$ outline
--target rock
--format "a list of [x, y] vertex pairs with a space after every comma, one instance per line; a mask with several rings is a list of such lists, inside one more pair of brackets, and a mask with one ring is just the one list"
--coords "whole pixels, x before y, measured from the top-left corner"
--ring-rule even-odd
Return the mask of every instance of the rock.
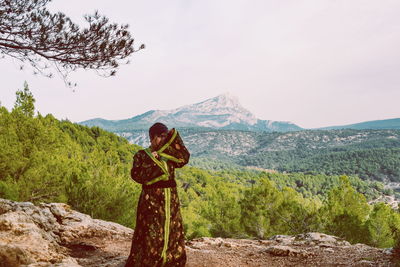
[[354, 243], [353, 247], [359, 250], [364, 250], [369, 248], [369, 246], [365, 244], [359, 243], [355, 244]]
[[375, 263], [371, 261], [366, 260], [363, 260], [359, 261], [355, 264], [358, 266], [375, 266]]
[[47, 207], [49, 208], [51, 212], [60, 224], [62, 224], [63, 219], [66, 219], [68, 216], [69, 211], [71, 210], [69, 206], [63, 203], [51, 203], [49, 204], [44, 204], [41, 206]]
[[268, 240], [275, 241], [284, 245], [292, 243], [295, 238], [296, 237], [285, 235], [275, 235], [268, 239]]
[[352, 245], [349, 242], [337, 237], [320, 233], [311, 232], [309, 233], [296, 235], [295, 238], [296, 241], [301, 243], [312, 244], [322, 244], [328, 246], [348, 246]]
[[333, 253], [335, 252], [333, 248], [325, 248], [324, 251], [328, 252]]
[[215, 238], [203, 237], [195, 240], [198, 241], [199, 241], [204, 243], [208, 245], [216, 246], [220, 247], [223, 243], [224, 242], [222, 238]]
[[215, 246], [216, 244], [219, 248], [223, 243], [224, 242], [222, 238], [216, 238], [215, 241]]
[[77, 261], [75, 259], [71, 258], [67, 258], [65, 259], [64, 259], [60, 262], [53, 263], [45, 262], [38, 262], [34, 263], [24, 266], [25, 267], [82, 267], [82, 265], [79, 265]]
[[13, 202], [9, 200], [4, 199], [0, 199], [0, 215], [7, 212], [11, 210], [13, 210]]
[[201, 248], [201, 246], [195, 245], [189, 245], [188, 248], [200, 250]]
[[33, 260], [27, 251], [17, 246], [10, 244], [6, 245], [4, 244], [0, 244], [0, 266], [3, 267], [18, 267], [21, 265], [25, 265], [29, 264], [33, 262]]
[[[21, 208], [11, 212], [3, 213], [0, 217], [0, 225], [3, 225], [4, 230], [0, 232], [0, 245], [4, 246], [8, 246], [8, 244], [12, 244], [14, 248], [25, 252], [29, 257], [31, 262], [40, 261], [58, 261], [67, 257], [66, 250], [64, 249], [58, 244], [56, 239], [48, 232], [41, 228], [34, 221], [31, 216], [30, 216]], [[20, 264], [26, 264], [21, 262], [20, 262]]]
[[29, 202], [16, 202], [0, 199], [0, 255], [1, 263], [5, 262], [7, 267], [25, 265], [32, 267], [47, 266], [51, 263], [51, 266], [80, 266], [76, 260], [70, 256], [72, 250], [82, 250], [82, 248], [93, 251], [100, 248], [98, 246], [84, 242], [85, 239], [95, 237], [107, 240], [118, 238], [125, 240], [129, 240], [132, 236], [133, 230], [115, 223], [93, 219], [89, 216], [72, 210], [68, 205], [61, 203], [40, 204], [36, 206]]
[[266, 252], [272, 255], [277, 256], [307, 256], [308, 253], [306, 251], [302, 250], [295, 249], [288, 246], [278, 245], [280, 246], [272, 246], [268, 248], [261, 252]]
[[385, 250], [384, 248], [382, 252], [387, 255], [392, 255], [393, 253], [393, 248], [385, 248]]
[[[385, 203], [389, 205], [394, 209], [397, 210], [399, 207], [399, 202], [396, 198], [395, 196], [385, 195], [381, 196], [380, 196], [376, 199], [369, 201], [368, 204], [373, 205], [380, 202]], [[393, 188], [398, 188], [399, 184], [393, 183], [397, 185]], [[390, 185], [391, 183], [389, 183], [389, 185], [384, 186], [386, 187], [391, 187]]]
[[232, 245], [231, 243], [223, 243], [224, 246], [229, 248], [233, 246]]

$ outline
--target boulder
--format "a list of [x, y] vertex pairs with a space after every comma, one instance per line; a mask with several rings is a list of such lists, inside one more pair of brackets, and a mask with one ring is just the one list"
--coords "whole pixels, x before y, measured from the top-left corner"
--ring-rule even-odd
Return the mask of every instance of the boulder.
[[15, 202], [8, 200], [0, 199], [0, 267], [8, 267], [24, 265], [31, 267], [52, 265], [53, 266], [80, 266], [75, 258], [70, 256], [73, 249], [82, 249], [82, 247], [76, 247], [76, 242], [82, 242], [86, 239], [96, 237], [103, 240], [118, 239], [129, 240], [132, 236], [133, 230], [118, 224], [94, 219], [87, 215], [73, 210], [67, 205], [63, 203], [59, 203], [41, 204], [36, 206], [29, 202]]
[[292, 248], [292, 247], [280, 245], [275, 245], [277, 246], [271, 246], [265, 249], [263, 252], [266, 252], [274, 256], [307, 256], [308, 254], [306, 251]]

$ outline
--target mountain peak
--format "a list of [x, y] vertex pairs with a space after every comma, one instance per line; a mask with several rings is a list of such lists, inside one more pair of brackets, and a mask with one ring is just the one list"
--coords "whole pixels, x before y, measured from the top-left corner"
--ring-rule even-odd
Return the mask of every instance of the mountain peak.
[[216, 112], [220, 113], [221, 112], [225, 113], [228, 112], [228, 113], [235, 112], [243, 113], [247, 115], [252, 115], [250, 112], [242, 107], [237, 97], [229, 93], [225, 93], [206, 100], [196, 104], [191, 105], [185, 107], [189, 107], [203, 110], [204, 111], [213, 113]]
[[222, 94], [208, 100], [210, 100], [216, 102], [220, 106], [227, 106], [239, 108], [243, 109], [241, 106], [237, 97], [228, 92], [223, 94]]
[[215, 97], [213, 98], [215, 99], [226, 100], [237, 101], [238, 103], [238, 98], [234, 95], [229, 92], [225, 92], [225, 93], [219, 95]]

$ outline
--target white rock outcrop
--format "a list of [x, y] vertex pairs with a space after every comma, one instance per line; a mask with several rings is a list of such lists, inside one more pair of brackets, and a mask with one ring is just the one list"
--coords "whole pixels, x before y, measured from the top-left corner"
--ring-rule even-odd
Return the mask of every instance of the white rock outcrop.
[[14, 267], [23, 265], [31, 267], [42, 266], [50, 266], [67, 267], [80, 266], [75, 258], [71, 257], [71, 248], [78, 246], [82, 248], [90, 248], [90, 244], [85, 244], [85, 240], [96, 237], [104, 240], [115, 239], [128, 240], [132, 237], [133, 230], [118, 224], [94, 219], [89, 216], [73, 210], [66, 204], [60, 203], [41, 204], [36, 206], [28, 202], [15, 202], [8, 200], [0, 199], [0, 267]]

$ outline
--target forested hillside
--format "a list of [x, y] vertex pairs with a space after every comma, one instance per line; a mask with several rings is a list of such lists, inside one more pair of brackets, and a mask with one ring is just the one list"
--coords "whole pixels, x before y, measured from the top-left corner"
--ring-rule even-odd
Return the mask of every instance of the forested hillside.
[[[342, 237], [352, 242], [362, 242], [376, 246], [384, 247], [393, 246], [398, 238], [400, 227], [400, 214], [384, 204], [368, 205], [367, 200], [389, 192], [384, 190], [382, 184], [362, 181], [358, 177], [332, 176], [321, 174], [285, 173], [270, 173], [262, 171], [220, 167], [218, 171], [208, 170], [188, 166], [177, 171], [176, 179], [178, 183], [186, 234], [187, 238], [206, 236], [239, 237], [248, 238], [256, 237], [265, 238], [277, 234], [294, 234], [317, 231]], [[136, 203], [141, 187], [130, 179], [129, 172], [133, 155], [139, 148], [123, 138], [95, 127], [90, 128], [66, 121], [59, 121], [51, 115], [43, 116], [34, 112], [34, 99], [27, 86], [22, 90], [17, 92], [17, 101], [12, 111], [0, 106], [0, 197], [19, 201], [44, 202], [63, 202], [94, 217], [117, 222], [133, 228], [135, 221]]]
[[400, 118], [396, 118], [392, 119], [380, 120], [369, 121], [353, 124], [337, 126], [335, 126], [325, 127], [321, 129], [373, 129], [400, 129]]
[[127, 177], [133, 153], [139, 148], [134, 145], [130, 145], [125, 139], [96, 127], [90, 128], [66, 121], [59, 121], [51, 115], [43, 116], [39, 114], [34, 117], [34, 99], [26, 85], [24, 90], [18, 91], [16, 104], [11, 112], [4, 107], [0, 107], [0, 197], [18, 201], [45, 202], [65, 202], [77, 209], [93, 216], [126, 224], [134, 217], [133, 205], [131, 195], [140, 190]]
[[[208, 169], [256, 167], [283, 172], [302, 172], [312, 174], [345, 175], [356, 175], [365, 180], [370, 180], [400, 182], [400, 130], [355, 130], [351, 129], [333, 130], [310, 130], [284, 133], [276, 132], [271, 133], [261, 132], [217, 130], [193, 128], [184, 128], [180, 131], [195, 159], [191, 165]], [[118, 134], [126, 138], [132, 143], [143, 145], [148, 145], [148, 139], [146, 131], [118, 132]]]
[[254, 166], [271, 169], [283, 172], [292, 172], [319, 173], [331, 175], [356, 175], [365, 180], [389, 181], [400, 182], [400, 148], [377, 148], [359, 149], [352, 147], [345, 147], [340, 149], [339, 148], [315, 150], [302, 150], [298, 149], [290, 151], [265, 152], [253, 155], [237, 158], [237, 163], [246, 166]]

